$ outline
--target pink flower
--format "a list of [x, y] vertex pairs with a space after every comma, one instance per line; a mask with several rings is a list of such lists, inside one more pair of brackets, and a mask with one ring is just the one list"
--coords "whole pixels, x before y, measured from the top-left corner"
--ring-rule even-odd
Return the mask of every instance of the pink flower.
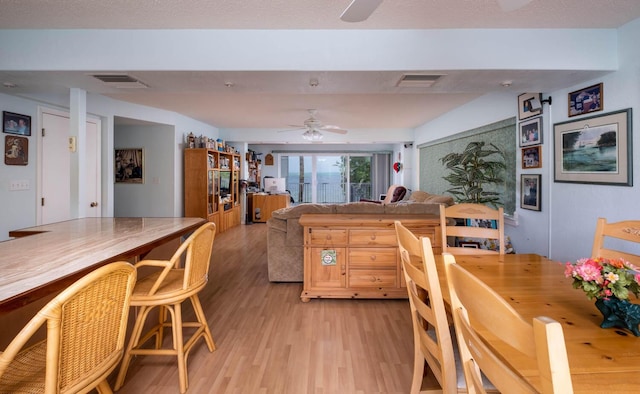
[[598, 283], [602, 283], [603, 277], [602, 279], [601, 268], [597, 263], [594, 263], [593, 261], [589, 261], [581, 265], [579, 265], [575, 268], [576, 274], [586, 281], [595, 281]]

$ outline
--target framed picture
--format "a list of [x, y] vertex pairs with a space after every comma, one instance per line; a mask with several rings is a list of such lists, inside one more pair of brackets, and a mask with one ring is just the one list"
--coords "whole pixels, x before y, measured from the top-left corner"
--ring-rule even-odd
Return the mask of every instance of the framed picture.
[[459, 241], [458, 243], [458, 247], [469, 248], [480, 249], [480, 244], [479, 242], [469, 241]]
[[144, 163], [143, 148], [128, 148], [124, 149], [115, 149], [115, 183], [129, 183], [140, 184], [144, 183]]
[[555, 173], [554, 177], [556, 182], [565, 182], [627, 186], [632, 186], [632, 109], [628, 108], [623, 110], [586, 118], [554, 124], [554, 159]]
[[21, 135], [26, 136], [31, 136], [31, 116], [24, 115], [3, 111], [3, 131], [4, 133]]
[[542, 117], [537, 117], [532, 119], [525, 121], [519, 123], [519, 137], [520, 141], [519, 143], [520, 147], [535, 145], [538, 145], [542, 143]]
[[8, 135], [5, 138], [5, 165], [28, 165], [28, 138]]
[[541, 146], [535, 146], [533, 147], [529, 147], [521, 149], [522, 157], [522, 169], [541, 168], [542, 164], [541, 159]]
[[530, 210], [539, 211], [541, 210], [540, 198], [541, 174], [521, 174], [521, 208]]
[[540, 115], [542, 114], [541, 93], [524, 93], [518, 96], [518, 118], [521, 120]]
[[568, 116], [570, 117], [589, 113], [603, 110], [603, 84], [600, 83], [568, 94]]

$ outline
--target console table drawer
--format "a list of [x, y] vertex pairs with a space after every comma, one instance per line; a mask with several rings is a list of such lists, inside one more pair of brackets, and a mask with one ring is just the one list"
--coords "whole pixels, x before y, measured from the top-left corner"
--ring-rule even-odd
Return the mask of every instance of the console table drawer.
[[394, 248], [351, 248], [349, 251], [349, 265], [350, 269], [357, 268], [381, 268], [396, 269], [397, 265], [397, 250]]
[[351, 229], [349, 235], [349, 245], [370, 245], [393, 246], [397, 246], [397, 238], [395, 230], [383, 230], [371, 229], [361, 230]]
[[311, 229], [309, 233], [309, 241], [311, 245], [318, 246], [343, 245], [347, 244], [347, 229]]
[[361, 287], [365, 288], [369, 287], [382, 288], [393, 288], [397, 287], [397, 271], [388, 269], [350, 269], [348, 279], [349, 283], [349, 287], [356, 288]]

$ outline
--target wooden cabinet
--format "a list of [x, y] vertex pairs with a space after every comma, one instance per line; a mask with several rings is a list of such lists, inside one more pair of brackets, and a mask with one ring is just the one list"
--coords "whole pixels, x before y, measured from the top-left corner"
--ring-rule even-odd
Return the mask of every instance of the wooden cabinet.
[[401, 267], [394, 224], [394, 220], [399, 220], [417, 235], [430, 237], [435, 254], [442, 254], [439, 217], [435, 215], [376, 215], [354, 214], [303, 214], [300, 219], [300, 223], [304, 228], [304, 283], [301, 298], [306, 303], [312, 298], [408, 298]]
[[202, 217], [216, 224], [218, 232], [222, 232], [229, 228], [240, 224], [241, 207], [239, 183], [240, 171], [240, 156], [236, 154], [218, 151], [205, 148], [185, 149], [184, 164], [184, 205], [185, 217]]
[[253, 222], [264, 223], [271, 217], [272, 212], [278, 209], [288, 207], [290, 202], [290, 194], [276, 194], [272, 195], [259, 193], [254, 193], [252, 196], [251, 210], [252, 208], [251, 216]]

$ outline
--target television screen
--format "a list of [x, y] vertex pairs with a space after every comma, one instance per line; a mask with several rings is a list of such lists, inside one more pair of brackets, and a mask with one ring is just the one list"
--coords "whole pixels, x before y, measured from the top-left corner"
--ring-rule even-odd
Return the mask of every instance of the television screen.
[[220, 176], [220, 184], [221, 194], [225, 195], [226, 194], [230, 194], [230, 185], [231, 175], [230, 171], [221, 171]]
[[264, 191], [273, 194], [282, 193], [286, 193], [285, 178], [264, 178]]

